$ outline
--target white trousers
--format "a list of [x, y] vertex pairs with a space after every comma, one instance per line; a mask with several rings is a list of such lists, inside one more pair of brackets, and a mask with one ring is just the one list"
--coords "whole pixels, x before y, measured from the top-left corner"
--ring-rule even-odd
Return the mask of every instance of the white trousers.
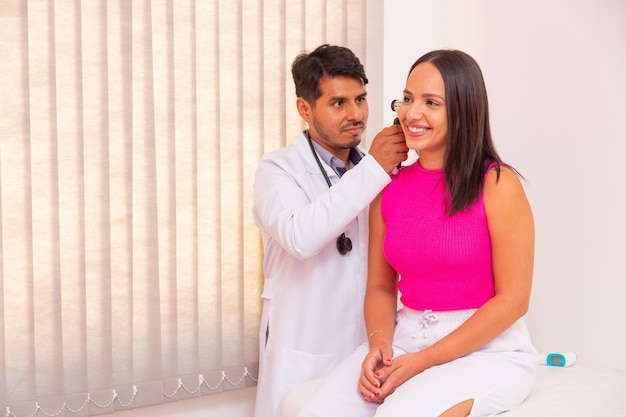
[[[524, 320], [520, 319], [493, 341], [481, 349], [466, 356], [444, 364], [430, 368], [408, 380], [398, 388], [380, 404], [365, 401], [359, 392], [357, 386], [363, 360], [369, 351], [368, 343], [364, 344], [338, 366], [320, 385], [296, 415], [300, 417], [436, 417], [454, 405], [469, 399], [475, 400], [469, 417], [490, 416], [515, 408], [527, 397], [533, 386], [537, 365], [537, 352], [532, 345]], [[420, 351], [436, 342], [458, 327], [474, 313], [476, 309], [446, 312], [417, 311], [405, 308], [398, 313], [394, 339], [394, 357], [410, 352]]]

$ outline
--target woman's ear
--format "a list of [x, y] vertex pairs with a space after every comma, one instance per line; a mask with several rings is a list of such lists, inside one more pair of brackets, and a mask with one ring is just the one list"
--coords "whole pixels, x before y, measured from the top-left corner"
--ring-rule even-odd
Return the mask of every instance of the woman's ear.
[[298, 112], [303, 120], [308, 123], [310, 122], [312, 113], [312, 108], [310, 104], [304, 98], [300, 97], [298, 97], [296, 101], [296, 105]]

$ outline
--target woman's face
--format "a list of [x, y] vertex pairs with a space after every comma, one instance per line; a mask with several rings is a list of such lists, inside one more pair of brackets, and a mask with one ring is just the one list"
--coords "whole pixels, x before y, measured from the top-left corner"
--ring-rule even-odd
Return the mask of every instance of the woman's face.
[[[397, 114], [404, 132], [407, 146], [418, 152], [422, 166], [433, 169], [442, 167], [447, 143], [448, 124], [447, 115], [447, 105], [445, 99], [445, 87], [443, 79], [439, 71], [433, 64], [426, 62], [420, 64], [414, 68], [408, 77], [403, 95], [403, 99]], [[425, 162], [430, 166], [424, 166]]]

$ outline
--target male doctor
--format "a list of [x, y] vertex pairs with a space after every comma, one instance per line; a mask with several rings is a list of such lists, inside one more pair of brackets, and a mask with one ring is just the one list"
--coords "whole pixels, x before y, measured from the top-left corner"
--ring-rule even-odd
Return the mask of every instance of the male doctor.
[[368, 117], [368, 106], [365, 86], [368, 81], [362, 65], [351, 50], [339, 46], [323, 45], [309, 53], [302, 53], [293, 61], [292, 70], [297, 95], [296, 104], [299, 114], [309, 127], [298, 136], [292, 145], [264, 155], [259, 164], [255, 179], [253, 213], [257, 226], [261, 229], [264, 247], [264, 271], [263, 308], [260, 331], [260, 366], [254, 417], [278, 417], [281, 403], [288, 391], [305, 382], [325, 376], [359, 345], [367, 340], [363, 317], [363, 306], [367, 269], [368, 204], [391, 181], [390, 174], [397, 165], [406, 159], [408, 150], [400, 126], [391, 126], [384, 129], [373, 139], [368, 155], [358, 148]]

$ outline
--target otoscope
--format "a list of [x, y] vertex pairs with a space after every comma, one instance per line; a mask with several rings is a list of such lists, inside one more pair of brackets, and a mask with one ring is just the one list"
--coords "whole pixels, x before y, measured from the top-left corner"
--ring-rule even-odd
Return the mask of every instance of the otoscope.
[[[391, 108], [397, 116], [397, 112], [401, 104], [401, 100], [399, 99], [393, 99], [391, 103]], [[395, 175], [398, 172], [401, 167], [401, 161], [392, 171], [391, 173]], [[395, 117], [393, 121], [394, 126], [395, 125], [400, 125], [399, 117]]]
[[[397, 114], [397, 112], [402, 102], [400, 99], [393, 99], [391, 103], [391, 108], [393, 112]], [[399, 125], [400, 123], [399, 119], [400, 118], [396, 117], [393, 122], [393, 124]]]

